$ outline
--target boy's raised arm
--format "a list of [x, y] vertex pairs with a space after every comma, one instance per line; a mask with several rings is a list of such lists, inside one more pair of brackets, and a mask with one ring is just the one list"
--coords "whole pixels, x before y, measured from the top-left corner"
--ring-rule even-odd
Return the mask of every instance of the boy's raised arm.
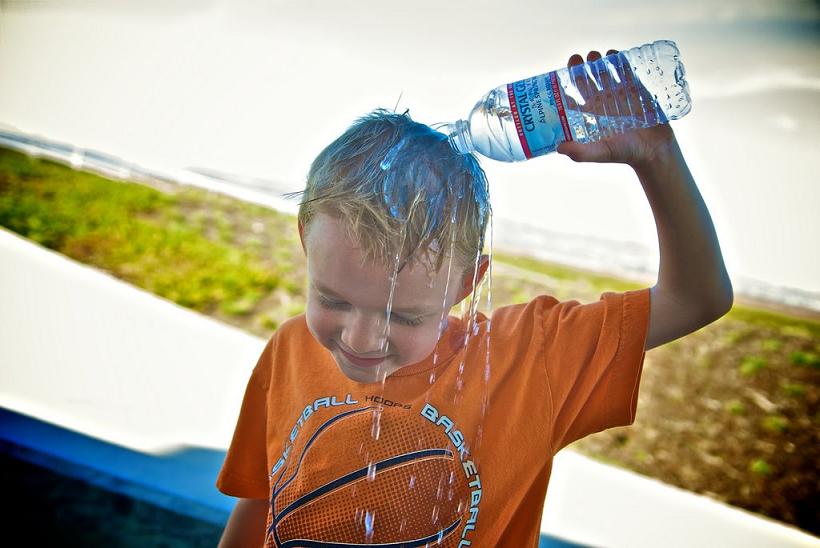
[[660, 253], [660, 262], [657, 284], [651, 288], [649, 329], [645, 349], [650, 349], [688, 334], [714, 321], [729, 311], [733, 302], [733, 289], [725, 267], [716, 233], [710, 215], [684, 159], [674, 135], [670, 142], [659, 149], [652, 160], [634, 167], [652, 209], [658, 233]]
[[[580, 144], [576, 142], [562, 143], [557, 150], [577, 162], [601, 162], [626, 163], [634, 169], [650, 204], [658, 231], [660, 258], [658, 281], [651, 289], [649, 328], [645, 346], [647, 350], [684, 336], [718, 319], [732, 307], [733, 291], [710, 215], [684, 159], [671, 126], [662, 124], [651, 128], [634, 130], [606, 138], [596, 143]], [[569, 65], [584, 62], [579, 55], [572, 55]], [[600, 52], [589, 52], [588, 61], [600, 58]]]

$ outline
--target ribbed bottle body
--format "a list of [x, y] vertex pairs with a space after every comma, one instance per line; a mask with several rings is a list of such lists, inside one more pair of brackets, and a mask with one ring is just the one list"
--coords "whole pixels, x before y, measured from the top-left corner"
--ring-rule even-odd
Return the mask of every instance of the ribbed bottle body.
[[490, 91], [476, 103], [466, 120], [460, 120], [447, 127], [454, 146], [463, 152], [477, 152], [492, 159], [509, 162], [520, 161], [552, 152], [564, 141], [593, 142], [611, 135], [638, 128], [650, 127], [682, 117], [691, 110], [691, 101], [683, 67], [678, 49], [674, 42], [663, 40], [606, 56], [600, 59], [553, 71], [498, 87]]

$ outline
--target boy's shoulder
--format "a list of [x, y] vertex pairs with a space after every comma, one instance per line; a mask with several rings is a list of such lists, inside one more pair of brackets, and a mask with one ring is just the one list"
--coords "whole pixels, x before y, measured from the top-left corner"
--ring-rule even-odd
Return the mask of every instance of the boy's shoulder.
[[491, 317], [494, 324], [511, 321], [515, 322], [525, 320], [528, 318], [533, 319], [542, 317], [558, 307], [577, 304], [577, 301], [561, 301], [552, 295], [546, 294], [541, 294], [525, 302], [500, 306], [492, 311]]
[[271, 339], [277, 342], [281, 342], [306, 336], [311, 336], [306, 324], [305, 314], [302, 313], [287, 319], [280, 324], [271, 335]]
[[578, 311], [598, 308], [603, 309], [609, 307], [620, 307], [627, 306], [635, 300], [647, 300], [651, 288], [640, 288], [640, 289], [621, 291], [603, 291], [596, 300], [590, 300], [583, 302], [578, 299], [561, 300], [552, 295], [546, 294], [539, 295], [527, 302], [499, 307], [493, 313], [493, 319], [499, 314], [515, 315], [528, 312], [540, 314], [549, 314], [554, 313], [563, 315], [571, 311]]
[[314, 340], [307, 327], [304, 313], [284, 320], [270, 335], [254, 370], [254, 374], [258, 376], [261, 384], [267, 387], [274, 364], [290, 355], [295, 349], [303, 352], [311, 350]]
[[583, 302], [576, 299], [561, 300], [551, 295], [540, 295], [525, 303], [503, 306], [492, 312], [493, 331], [520, 333], [531, 330], [534, 335], [561, 332], [568, 335], [582, 331], [590, 331], [615, 328], [619, 330], [623, 324], [641, 328], [643, 323], [648, 323], [649, 301], [650, 288], [619, 292], [613, 291], [604, 291], [595, 301]]

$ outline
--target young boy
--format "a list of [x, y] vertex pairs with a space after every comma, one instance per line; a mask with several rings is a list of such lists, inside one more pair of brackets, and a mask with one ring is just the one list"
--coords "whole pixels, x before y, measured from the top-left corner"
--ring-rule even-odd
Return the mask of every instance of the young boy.
[[[634, 169], [649, 199], [658, 229], [661, 263], [655, 287], [622, 293], [606, 292], [596, 303], [562, 302], [547, 296], [466, 319], [448, 315], [449, 309], [470, 295], [487, 270], [489, 260], [481, 253], [488, 208], [484, 175], [472, 156], [455, 153], [442, 135], [404, 116], [378, 111], [356, 123], [319, 155], [312, 165], [299, 214], [299, 230], [309, 267], [306, 314], [287, 320], [269, 340], [248, 383], [234, 437], [216, 486], [223, 492], [240, 498], [224, 531], [221, 546], [510, 546], [538, 546], [540, 520], [554, 453], [587, 434], [634, 422], [638, 385], [645, 351], [705, 326], [730, 310], [732, 291], [710, 217], [668, 125], [632, 131], [592, 144], [563, 143], [558, 151], [576, 161], [627, 163]], [[582, 63], [575, 54], [568, 63]]]

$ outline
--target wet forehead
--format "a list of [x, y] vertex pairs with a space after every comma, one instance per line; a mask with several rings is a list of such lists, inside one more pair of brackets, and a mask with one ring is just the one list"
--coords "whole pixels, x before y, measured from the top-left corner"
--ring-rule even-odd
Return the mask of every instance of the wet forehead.
[[[333, 218], [325, 215], [320, 215], [313, 220], [306, 239], [308, 258], [309, 282], [319, 291], [333, 297], [338, 297], [357, 305], [385, 309], [391, 289], [392, 266], [363, 262], [363, 255], [360, 249], [347, 235], [342, 224]], [[431, 274], [423, 264], [410, 263], [399, 272], [393, 294], [393, 307], [395, 311], [403, 310], [421, 313], [439, 311], [444, 304], [444, 293], [447, 286], [448, 265], [446, 261], [440, 271]], [[455, 284], [454, 265], [449, 290]]]

